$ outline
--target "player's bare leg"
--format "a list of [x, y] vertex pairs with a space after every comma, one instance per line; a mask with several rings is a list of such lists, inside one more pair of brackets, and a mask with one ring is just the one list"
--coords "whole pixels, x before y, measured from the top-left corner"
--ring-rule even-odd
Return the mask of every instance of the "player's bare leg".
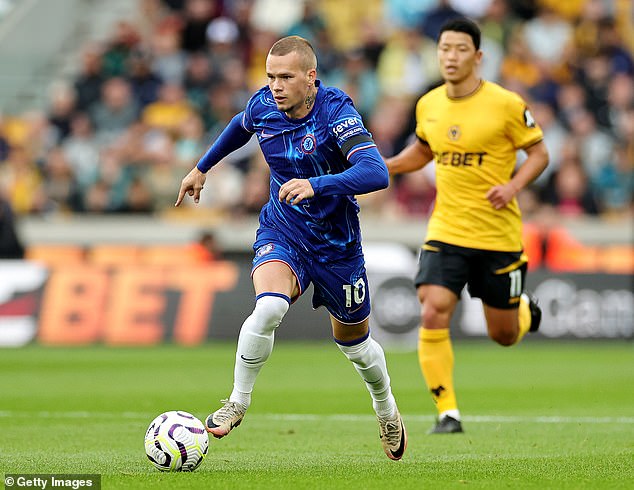
[[509, 309], [504, 309], [494, 308], [484, 304], [484, 311], [487, 323], [488, 334], [491, 339], [504, 346], [509, 346], [517, 344], [524, 336], [527, 332], [534, 332], [538, 330], [541, 320], [541, 310], [537, 304], [537, 302], [530, 293], [525, 292], [520, 296], [519, 308]]

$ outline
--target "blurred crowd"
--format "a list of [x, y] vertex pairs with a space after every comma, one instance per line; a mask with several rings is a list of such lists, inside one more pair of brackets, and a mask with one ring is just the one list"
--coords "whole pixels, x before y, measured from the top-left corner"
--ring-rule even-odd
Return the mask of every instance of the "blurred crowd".
[[[634, 215], [634, 42], [631, 0], [236, 0], [138, 0], [137, 16], [120, 20], [107, 40], [81, 46], [80, 62], [74, 78], [51, 84], [48, 109], [0, 116], [0, 191], [18, 216], [47, 213], [196, 213], [191, 202], [182, 211], [173, 208], [180, 181], [236, 112], [242, 110], [252, 92], [267, 83], [263, 62], [272, 43], [284, 35], [297, 34], [311, 40], [318, 54], [318, 76], [325, 84], [339, 86], [351, 96], [383, 155], [390, 156], [403, 149], [414, 131], [414, 103], [424, 92], [439, 82], [435, 43], [440, 25], [448, 18], [464, 14], [478, 21], [484, 31], [482, 76], [523, 95], [544, 132], [551, 159], [549, 169], [519, 197], [524, 215], [537, 217], [544, 213], [569, 217], [595, 215], [605, 217]], [[254, 139], [212, 170], [198, 208], [224, 220], [255, 214], [268, 198], [268, 172]], [[380, 216], [427, 216], [435, 198], [433, 171], [427, 169], [397, 178], [387, 190], [360, 199], [363, 208]]]

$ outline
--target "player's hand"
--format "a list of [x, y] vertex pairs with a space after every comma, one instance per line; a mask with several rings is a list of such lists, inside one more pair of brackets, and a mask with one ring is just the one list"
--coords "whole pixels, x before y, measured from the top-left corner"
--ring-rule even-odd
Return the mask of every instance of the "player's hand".
[[206, 175], [195, 166], [182, 180], [178, 196], [174, 206], [178, 207], [180, 205], [185, 195], [193, 196], [194, 202], [198, 203], [200, 198], [200, 194], [206, 180]]
[[489, 201], [494, 209], [498, 210], [503, 208], [509, 204], [517, 193], [518, 191], [516, 187], [510, 182], [503, 185], [499, 185], [494, 187], [490, 189], [486, 195], [486, 197]]
[[306, 199], [313, 197], [315, 194], [314, 190], [308, 179], [292, 179], [280, 187], [279, 194], [279, 200], [288, 204], [295, 205]]

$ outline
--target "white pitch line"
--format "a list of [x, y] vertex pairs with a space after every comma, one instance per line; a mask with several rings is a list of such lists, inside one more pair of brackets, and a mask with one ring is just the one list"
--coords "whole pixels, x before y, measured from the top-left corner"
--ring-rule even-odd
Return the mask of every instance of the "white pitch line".
[[[624, 417], [556, 416], [517, 416], [495, 415], [468, 415], [463, 417], [465, 422], [476, 423], [498, 423], [577, 424], [634, 424], [634, 417]], [[0, 418], [51, 418], [64, 419], [68, 418], [119, 419], [150, 420], [154, 414], [139, 412], [103, 412], [81, 411], [42, 411], [34, 412], [12, 411], [0, 411]], [[253, 413], [248, 418], [257, 419], [291, 421], [335, 421], [358, 422], [375, 421], [375, 415], [343, 414], [291, 414]], [[434, 420], [435, 416], [425, 415], [402, 414], [404, 419], [414, 422], [426, 422]]]

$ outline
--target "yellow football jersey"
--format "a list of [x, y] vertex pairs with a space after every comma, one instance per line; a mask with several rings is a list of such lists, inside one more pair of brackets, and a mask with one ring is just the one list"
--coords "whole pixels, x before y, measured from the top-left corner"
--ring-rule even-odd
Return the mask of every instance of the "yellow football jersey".
[[421, 97], [416, 105], [417, 136], [428, 143], [434, 154], [437, 192], [436, 202], [428, 227], [427, 240], [437, 240], [460, 246], [485, 250], [506, 251], [518, 251], [522, 249], [521, 236], [521, 215], [516, 198], [501, 210], [495, 210], [485, 196], [492, 187], [509, 182], [516, 165], [516, 150], [527, 147], [543, 139], [543, 134], [520, 96], [492, 82], [484, 81], [475, 93], [465, 97], [453, 99], [447, 96], [445, 86], [440, 86]]

